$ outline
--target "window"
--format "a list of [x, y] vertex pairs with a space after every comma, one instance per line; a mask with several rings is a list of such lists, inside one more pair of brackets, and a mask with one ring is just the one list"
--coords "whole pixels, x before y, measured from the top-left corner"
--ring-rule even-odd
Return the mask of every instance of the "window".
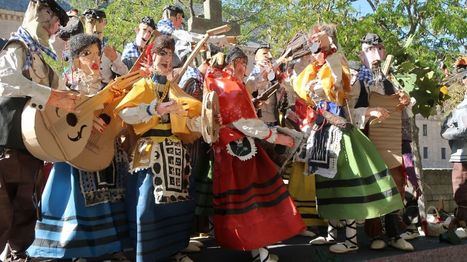
[[424, 123], [422, 129], [423, 127], [423, 136], [427, 136], [427, 125], [425, 124]]
[[446, 159], [446, 148], [442, 147], [441, 150], [441, 159]]
[[423, 147], [423, 157], [424, 159], [428, 159], [428, 147]]

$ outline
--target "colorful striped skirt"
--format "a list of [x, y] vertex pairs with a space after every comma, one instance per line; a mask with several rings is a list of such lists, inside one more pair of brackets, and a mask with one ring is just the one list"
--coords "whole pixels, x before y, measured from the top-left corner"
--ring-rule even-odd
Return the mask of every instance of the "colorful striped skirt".
[[46, 184], [42, 197], [42, 219], [37, 221], [35, 232], [35, 240], [28, 250], [30, 257], [56, 258], [97, 257], [122, 251], [130, 247], [127, 219], [123, 198], [113, 202], [92, 203], [93, 205], [86, 205], [86, 200], [82, 192], [82, 186], [80, 178], [80, 171], [65, 163], [55, 163]]
[[341, 142], [342, 146], [338, 159], [338, 171], [336, 176], [332, 179], [316, 176], [316, 182], [318, 210], [320, 216], [327, 219], [366, 219], [379, 217], [402, 208], [403, 207], [400, 195], [394, 182], [384, 162], [375, 147], [367, 137], [356, 128], [344, 132]]
[[215, 156], [213, 186], [214, 200], [213, 198], [214, 214], [213, 219], [216, 239], [220, 245], [229, 248], [241, 250], [251, 250], [266, 246], [291, 237], [303, 231], [305, 226], [291, 198], [275, 165], [270, 159], [262, 148], [258, 148], [257, 154], [251, 159], [243, 161], [227, 152], [226, 147], [214, 146]]
[[293, 162], [290, 171], [290, 179], [288, 185], [288, 190], [291, 196], [294, 201], [297, 208], [300, 213], [303, 220], [308, 227], [313, 226], [322, 226], [327, 225], [326, 221], [319, 217], [316, 204], [316, 196], [315, 179], [315, 175], [305, 175], [305, 163], [299, 162]]
[[140, 171], [137, 173], [129, 176], [127, 186], [127, 211], [129, 216], [130, 236], [136, 250], [136, 261], [140, 262], [165, 260], [166, 259], [187, 247], [193, 224], [195, 204], [193, 200], [162, 204], [155, 204], [153, 179], [154, 177], [150, 169]]

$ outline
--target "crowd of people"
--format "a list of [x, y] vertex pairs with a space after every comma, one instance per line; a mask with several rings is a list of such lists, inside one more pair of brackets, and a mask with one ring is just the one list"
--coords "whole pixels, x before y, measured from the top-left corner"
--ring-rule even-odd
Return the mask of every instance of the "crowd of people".
[[[152, 17], [141, 17], [134, 41], [128, 41], [121, 54], [104, 37], [107, 16], [103, 10], [88, 9], [81, 14], [75, 9], [66, 12], [55, 0], [31, 0], [21, 25], [5, 44], [0, 54], [0, 218], [0, 247], [6, 247], [6, 261], [61, 260], [81, 261], [87, 259], [118, 261], [192, 261], [188, 254], [202, 250], [203, 242], [189, 238], [200, 233], [209, 233], [221, 247], [252, 252], [252, 261], [279, 261], [278, 257], [268, 251], [267, 246], [297, 235], [309, 237], [311, 245], [329, 245], [329, 252], [344, 253], [358, 251], [357, 224], [364, 224], [365, 233], [372, 239], [370, 249], [381, 250], [388, 245], [404, 251], [415, 250], [410, 241], [420, 236], [418, 228], [422, 221], [417, 202], [422, 193], [414, 166], [410, 118], [411, 97], [399, 87], [391, 72], [382, 37], [370, 32], [361, 38], [360, 61], [348, 61], [341, 50], [335, 24], [317, 24], [302, 38], [303, 42], [289, 44], [281, 59], [272, 59], [270, 44], [256, 46], [253, 69], [248, 73], [248, 57], [240, 46], [224, 47], [206, 44], [196, 63], [188, 60], [192, 44], [178, 37], [185, 17], [183, 9], [177, 6], [167, 6], [157, 24]], [[459, 206], [450, 226], [461, 237], [465, 237], [467, 213], [466, 101], [464, 100], [443, 125], [442, 136], [450, 141], [452, 149], [454, 199]], [[75, 113], [92, 112], [91, 137], [82, 153], [77, 147], [65, 150], [58, 137], [65, 127], [56, 117], [74, 128], [78, 120]], [[108, 167], [101, 170], [87, 168], [86, 162], [102, 161], [97, 153], [79, 165], [72, 161], [77, 155], [94, 154], [94, 137], [102, 137], [116, 130], [115, 140], [103, 147], [114, 149]], [[50, 134], [47, 141], [31, 140], [25, 124], [41, 120]], [[36, 147], [57, 142], [56, 155], [38, 154]], [[66, 62], [62, 72], [54, 72], [43, 56]], [[82, 125], [76, 137], [67, 134], [72, 143], [81, 140], [88, 126]], [[465, 85], [465, 59], [457, 65]], [[345, 240], [340, 242], [336, 234], [340, 227], [345, 230]], [[327, 226], [327, 234], [319, 236], [315, 226]], [[49, 171], [44, 166], [44, 160], [57, 159]], [[38, 114], [35, 119], [22, 111], [29, 107]], [[101, 103], [89, 103], [96, 96]]]

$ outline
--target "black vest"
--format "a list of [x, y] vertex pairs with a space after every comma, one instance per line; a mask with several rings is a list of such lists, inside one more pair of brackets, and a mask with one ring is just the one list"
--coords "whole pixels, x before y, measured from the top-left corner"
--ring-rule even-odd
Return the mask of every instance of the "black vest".
[[[23, 141], [21, 129], [21, 118], [22, 112], [27, 102], [29, 101], [30, 97], [0, 97], [0, 147], [3, 147], [27, 151]], [[9, 40], [2, 51], [11, 43], [20, 43], [25, 48], [26, 52], [29, 52], [27, 46], [22, 42], [18, 40]], [[23, 76], [31, 80], [28, 69], [23, 71]], [[29, 120], [34, 122], [34, 119]]]
[[[365, 85], [364, 80], [359, 80], [360, 84], [360, 91], [359, 95], [355, 108], [365, 107], [369, 107], [369, 95], [368, 91], [369, 91]], [[395, 94], [395, 89], [393, 85], [389, 80], [385, 79], [383, 81], [383, 86], [385, 95], [390, 95]], [[365, 135], [369, 136], [369, 123], [367, 123], [362, 131]]]

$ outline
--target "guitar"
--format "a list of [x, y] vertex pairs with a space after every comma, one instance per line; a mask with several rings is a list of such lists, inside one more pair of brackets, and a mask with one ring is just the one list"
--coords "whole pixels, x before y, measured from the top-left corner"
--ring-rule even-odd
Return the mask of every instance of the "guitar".
[[[56, 107], [46, 106], [42, 112], [27, 104], [22, 114], [22, 132], [24, 143], [29, 152], [37, 158], [45, 161], [54, 162], [66, 162], [80, 169], [87, 171], [97, 171], [106, 168], [110, 163], [114, 155], [113, 150], [115, 136], [112, 131], [119, 130], [123, 127], [122, 123], [115, 119], [112, 112], [105, 108], [99, 113], [108, 126], [103, 135], [93, 130], [93, 122], [96, 115], [95, 111], [102, 109], [104, 104], [113, 104], [118, 102], [118, 97], [132, 86], [132, 84], [142, 77], [140, 71], [137, 71], [117, 78], [109, 83], [105, 88], [95, 95], [91, 97], [87, 96], [82, 96], [77, 104], [75, 112], [67, 112]], [[104, 149], [111, 152], [110, 157], [104, 154], [100, 154], [99, 149]], [[87, 153], [92, 156], [84, 156]]]

